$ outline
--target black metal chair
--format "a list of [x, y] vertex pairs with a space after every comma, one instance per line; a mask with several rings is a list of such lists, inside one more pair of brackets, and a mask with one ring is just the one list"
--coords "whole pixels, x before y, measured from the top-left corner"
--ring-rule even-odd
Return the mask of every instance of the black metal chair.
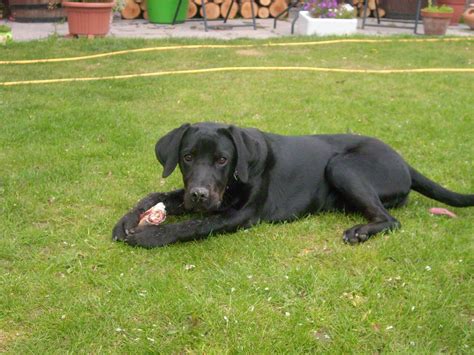
[[291, 28], [291, 34], [294, 34], [294, 30], [295, 24], [299, 16], [299, 12], [302, 8], [304, 4], [304, 1], [300, 0], [291, 0], [287, 8], [277, 15], [274, 19], [274, 21], [273, 28], [276, 29], [277, 25], [277, 21], [283, 16], [288, 13], [293, 8], [298, 8], [300, 9], [296, 12], [295, 17], [292, 21]]
[[[382, 24], [379, 14], [379, 6], [378, 1], [375, 1], [375, 12], [377, 20], [377, 24], [367, 24], [366, 21], [368, 13], [368, 0], [364, 0], [364, 7], [362, 20], [362, 24], [361, 28], [363, 29], [367, 26], [389, 27], [396, 28], [401, 28], [414, 29], [414, 33], [417, 34], [418, 24], [420, 17], [420, 13], [422, 0], [416, 0], [416, 12], [414, 22], [414, 27], [404, 26], [398, 26], [391, 24]], [[384, 19], [384, 21], [405, 23], [408, 24], [413, 23], [413, 20], [391, 19]]]
[[[229, 27], [245, 27], [252, 26], [255, 31], [257, 29], [256, 24], [256, 15], [254, 9], [255, 0], [250, 0], [251, 6], [252, 20], [252, 24], [248, 24], [226, 25]], [[206, 33], [211, 28], [221, 28], [225, 25], [209, 25], [207, 16], [206, 11], [206, 6], [203, 0], [202, 6], [204, 26]], [[235, 2], [238, 2], [240, 7], [242, 6], [242, 0], [238, 0], [236, 1], [232, 0], [226, 15], [223, 22], [226, 24], [232, 8]], [[173, 25], [175, 24], [182, 1], [188, 1], [186, 0], [179, 0], [174, 17], [173, 21]], [[194, 19], [191, 21], [199, 21], [202, 19]], [[186, 20], [189, 21], [191, 20]]]

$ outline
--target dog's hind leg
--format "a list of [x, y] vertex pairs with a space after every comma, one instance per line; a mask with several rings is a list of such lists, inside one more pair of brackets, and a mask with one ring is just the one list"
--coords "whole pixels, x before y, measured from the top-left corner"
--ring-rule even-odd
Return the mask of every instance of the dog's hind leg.
[[[401, 224], [398, 220], [391, 216], [384, 206], [394, 204], [398, 200], [402, 202], [406, 199], [409, 189], [402, 186], [398, 191], [398, 186], [391, 185], [385, 188], [380, 180], [381, 171], [375, 171], [378, 167], [372, 166], [370, 162], [366, 162], [356, 157], [342, 156], [332, 160], [328, 166], [326, 172], [326, 177], [333, 188], [336, 189], [344, 205], [350, 209], [362, 213], [367, 219], [369, 223], [355, 226], [346, 230], [343, 235], [344, 242], [354, 244], [364, 242], [374, 235], [378, 233], [395, 229], [400, 228]], [[386, 185], [390, 185], [388, 181], [385, 181]], [[382, 202], [381, 196], [385, 202]]]

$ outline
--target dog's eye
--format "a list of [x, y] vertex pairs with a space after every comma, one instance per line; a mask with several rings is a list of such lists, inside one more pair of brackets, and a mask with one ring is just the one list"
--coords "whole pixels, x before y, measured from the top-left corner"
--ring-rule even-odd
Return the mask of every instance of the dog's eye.
[[217, 163], [220, 165], [225, 165], [227, 162], [227, 158], [223, 157], [219, 157], [221, 158], [218, 158]]
[[183, 157], [183, 159], [187, 162], [191, 162], [193, 158], [191, 154], [185, 154]]

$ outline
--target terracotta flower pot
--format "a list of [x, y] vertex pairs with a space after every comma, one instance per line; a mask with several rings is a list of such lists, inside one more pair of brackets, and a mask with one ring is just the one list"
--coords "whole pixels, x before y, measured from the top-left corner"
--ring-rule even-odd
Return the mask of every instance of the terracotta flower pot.
[[70, 35], [105, 36], [109, 32], [112, 12], [112, 8], [115, 6], [114, 2], [94, 3], [68, 2], [63, 0], [62, 5], [66, 10], [66, 12], [68, 19], [68, 24]]
[[444, 35], [449, 25], [451, 19], [454, 13], [438, 13], [423, 11], [422, 9], [421, 14], [423, 20], [424, 32], [427, 35]]
[[472, 4], [470, 8], [466, 10], [463, 14], [463, 18], [465, 23], [469, 26], [471, 30], [474, 30], [474, 4]]
[[458, 25], [465, 8], [465, 0], [437, 0], [437, 5], [444, 5], [452, 7], [454, 11], [454, 13], [450, 23], [450, 25]]

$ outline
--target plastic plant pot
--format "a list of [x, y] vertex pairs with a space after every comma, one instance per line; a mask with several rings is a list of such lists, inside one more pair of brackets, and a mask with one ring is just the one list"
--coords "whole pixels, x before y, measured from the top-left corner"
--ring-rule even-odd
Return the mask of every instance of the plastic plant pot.
[[[175, 16], [177, 7], [179, 3], [179, 0], [147, 0], [148, 19], [151, 23], [164, 24], [172, 24]], [[188, 0], [182, 0], [178, 12], [175, 23], [182, 23], [186, 20], [188, 8]]]

